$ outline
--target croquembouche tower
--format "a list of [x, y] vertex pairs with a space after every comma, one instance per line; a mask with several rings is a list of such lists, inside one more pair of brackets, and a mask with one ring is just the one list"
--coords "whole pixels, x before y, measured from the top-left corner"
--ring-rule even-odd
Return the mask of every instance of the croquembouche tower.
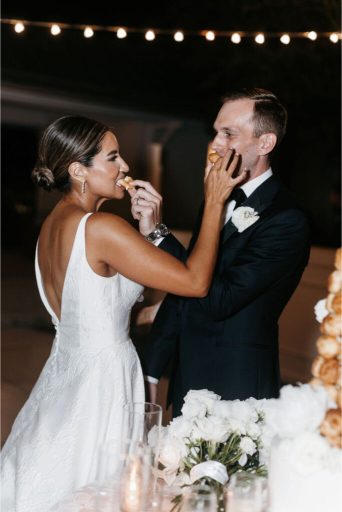
[[321, 328], [322, 336], [318, 338], [316, 345], [319, 354], [314, 361], [312, 367], [312, 373], [313, 377], [310, 383], [314, 388], [324, 386], [329, 395], [336, 404], [338, 408], [332, 408], [327, 411], [326, 416], [320, 427], [321, 434], [327, 439], [330, 445], [342, 448], [341, 412], [342, 384], [341, 378], [342, 320], [341, 294], [342, 274], [342, 247], [336, 251], [335, 258], [335, 269], [328, 278], [328, 294], [325, 303], [326, 314], [321, 324]]

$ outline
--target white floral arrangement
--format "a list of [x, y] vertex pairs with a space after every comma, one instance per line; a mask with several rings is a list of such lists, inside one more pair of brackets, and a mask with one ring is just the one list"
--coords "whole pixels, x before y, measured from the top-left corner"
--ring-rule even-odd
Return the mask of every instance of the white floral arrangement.
[[[266, 459], [268, 455], [269, 440], [263, 412], [264, 400], [259, 401], [252, 398], [245, 400], [224, 401], [213, 392], [206, 390], [190, 390], [185, 398], [181, 416], [176, 418], [166, 427], [162, 427], [159, 443], [159, 474], [169, 486], [185, 487], [194, 484], [203, 483], [213, 486], [218, 493], [220, 510], [222, 506], [222, 497], [223, 487], [228, 481], [231, 474], [240, 471], [252, 472], [263, 476], [267, 475]], [[154, 448], [157, 440], [157, 428], [150, 430], [149, 443]], [[183, 495], [179, 494], [174, 500], [175, 506], [181, 503]]]
[[[254, 399], [225, 401], [219, 396], [208, 390], [191, 390], [185, 397], [181, 416], [176, 418], [166, 427], [161, 427], [159, 446], [159, 467], [158, 476], [164, 479], [169, 486], [177, 486], [182, 488], [201, 483], [213, 486], [218, 494], [220, 511], [223, 507], [222, 493], [232, 473], [245, 471], [257, 474], [263, 477], [267, 476], [269, 458], [272, 442], [276, 442], [280, 448], [290, 454], [297, 472], [302, 475], [308, 475], [327, 467], [331, 472], [341, 471], [341, 450], [330, 446], [326, 439], [320, 435], [319, 427], [324, 419], [327, 410], [336, 407], [323, 386], [314, 390], [309, 384], [301, 384], [297, 386], [287, 385], [281, 388], [279, 399], [258, 400]], [[154, 448], [158, 439], [156, 427], [149, 432], [149, 444]], [[182, 502], [182, 493], [173, 500], [175, 508]]]
[[323, 469], [328, 469], [332, 472], [341, 472], [341, 450], [336, 447], [331, 447], [326, 438], [321, 435], [319, 428], [325, 417], [327, 409], [336, 408], [336, 404], [330, 398], [324, 387], [312, 388], [308, 383], [297, 386], [287, 385], [280, 390], [280, 399], [268, 399], [264, 405], [265, 419], [268, 429], [268, 436], [277, 443], [280, 450], [286, 452], [298, 474], [304, 476], [308, 476]]

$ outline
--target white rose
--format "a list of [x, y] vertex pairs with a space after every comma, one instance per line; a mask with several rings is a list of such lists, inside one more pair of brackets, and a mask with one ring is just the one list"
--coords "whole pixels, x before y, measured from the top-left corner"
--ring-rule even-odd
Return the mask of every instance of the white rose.
[[239, 435], [246, 435], [246, 423], [243, 421], [234, 417], [233, 417], [229, 419], [229, 426], [231, 431], [236, 433]]
[[299, 474], [304, 475], [302, 476], [310, 475], [326, 467], [327, 467], [328, 456], [330, 449], [329, 443], [320, 434], [311, 432], [304, 432], [292, 441], [292, 448], [290, 454], [293, 463]]
[[[148, 444], [153, 448], [154, 448], [158, 438], [158, 428], [156, 425], [152, 427], [148, 434]], [[160, 432], [160, 441], [162, 438], [167, 432], [167, 427], [163, 427], [162, 425]]]
[[160, 447], [159, 461], [164, 465], [166, 469], [164, 471], [168, 473], [171, 473], [178, 470], [184, 457], [188, 456], [189, 450], [185, 443], [182, 439], [171, 436], [167, 436], [161, 440]]
[[215, 402], [221, 399], [221, 397], [213, 392], [206, 389], [201, 389], [203, 390], [190, 390], [184, 399], [185, 403], [186, 402], [194, 398], [204, 403], [207, 407], [207, 411], [210, 412], [212, 407]]
[[203, 439], [207, 441], [212, 441], [220, 443], [224, 442], [228, 439], [230, 432], [229, 426], [228, 422], [221, 418], [214, 416], [210, 416], [197, 420], [194, 429], [192, 436], [193, 439]]
[[253, 455], [257, 449], [257, 447], [253, 440], [250, 437], [246, 436], [244, 438], [243, 436], [240, 442], [240, 446], [239, 447], [242, 452], [251, 455]]
[[246, 453], [243, 453], [240, 458], [238, 462], [241, 467], [242, 467], [246, 464], [248, 459]]
[[258, 414], [254, 406], [251, 405], [247, 402], [245, 401], [235, 400], [231, 402], [232, 406], [232, 414], [233, 416], [242, 420], [246, 422], [254, 422], [258, 421]]
[[205, 403], [195, 398], [193, 398], [186, 401], [181, 410], [184, 418], [187, 419], [199, 418], [203, 418], [206, 414], [207, 410], [207, 407]]
[[251, 406], [255, 408], [259, 415], [264, 413], [264, 407], [268, 400], [266, 399], [262, 399], [258, 400], [252, 397], [251, 397], [244, 401], [247, 403]]
[[293, 438], [306, 431], [313, 432], [317, 429], [324, 419], [328, 404], [328, 396], [323, 386], [321, 386], [315, 390], [308, 384], [304, 384], [297, 387], [290, 385], [285, 386], [280, 390], [280, 399], [269, 399], [265, 405], [265, 418], [266, 422], [275, 432], [280, 438]]
[[262, 422], [261, 426], [260, 424], [261, 430], [261, 434], [260, 438], [264, 451], [269, 452], [271, 447], [272, 441], [276, 434], [274, 430], [265, 422]]
[[183, 472], [179, 474], [173, 482], [173, 485], [181, 487], [184, 485], [189, 485], [191, 484], [191, 480], [188, 474], [184, 472]]
[[172, 472], [168, 472], [165, 470], [163, 470], [162, 475], [164, 479], [168, 486], [172, 486], [174, 484], [177, 474], [177, 470]]
[[319, 323], [322, 323], [323, 319], [329, 314], [329, 312], [326, 308], [326, 299], [321, 299], [323, 300], [318, 301], [314, 308], [316, 319]]
[[194, 422], [187, 419], [181, 416], [176, 418], [170, 423], [170, 424], [168, 428], [169, 434], [175, 437], [186, 438], [190, 438], [194, 425]]
[[255, 440], [260, 438], [262, 431], [260, 427], [257, 423], [250, 422], [247, 426], [246, 430], [249, 437], [250, 437]]
[[231, 219], [233, 223], [238, 229], [240, 233], [245, 229], [256, 222], [259, 218], [259, 217], [253, 208], [249, 207], [238, 207], [233, 213]]

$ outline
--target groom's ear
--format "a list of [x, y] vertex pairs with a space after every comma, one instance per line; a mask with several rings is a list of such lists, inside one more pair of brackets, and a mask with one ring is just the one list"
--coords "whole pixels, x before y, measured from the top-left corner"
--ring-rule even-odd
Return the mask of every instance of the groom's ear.
[[264, 134], [260, 136], [259, 140], [260, 140], [259, 154], [262, 155], [268, 155], [275, 148], [277, 141], [277, 136], [273, 133], [267, 133], [269, 134]]

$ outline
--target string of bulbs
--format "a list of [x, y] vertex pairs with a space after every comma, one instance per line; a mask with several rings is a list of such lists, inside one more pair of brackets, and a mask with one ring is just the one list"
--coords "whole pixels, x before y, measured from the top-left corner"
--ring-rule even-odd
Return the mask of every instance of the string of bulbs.
[[175, 42], [182, 42], [185, 36], [200, 36], [204, 37], [209, 41], [214, 41], [216, 37], [229, 37], [234, 44], [239, 44], [242, 38], [254, 38], [255, 42], [259, 44], [263, 44], [266, 38], [279, 38], [282, 44], [289, 44], [292, 38], [307, 38], [313, 41], [318, 38], [328, 38], [332, 43], [336, 43], [342, 38], [342, 34], [337, 32], [326, 32], [318, 33], [314, 31], [304, 32], [274, 33], [263, 33], [239, 31], [240, 32], [224, 31], [213, 31], [209, 30], [197, 31], [176, 31], [160, 29], [141, 29], [112, 26], [102, 26], [94, 25], [90, 26], [82, 25], [33, 21], [28, 21], [8, 19], [0, 19], [1, 23], [10, 24], [14, 26], [15, 32], [19, 34], [23, 32], [27, 26], [31, 26], [48, 28], [53, 36], [57, 36], [65, 29], [71, 29], [82, 30], [85, 38], [90, 38], [94, 36], [95, 31], [102, 31], [116, 33], [117, 38], [122, 39], [126, 38], [129, 33], [142, 33], [147, 41], [153, 41], [157, 35], [173, 35]]

